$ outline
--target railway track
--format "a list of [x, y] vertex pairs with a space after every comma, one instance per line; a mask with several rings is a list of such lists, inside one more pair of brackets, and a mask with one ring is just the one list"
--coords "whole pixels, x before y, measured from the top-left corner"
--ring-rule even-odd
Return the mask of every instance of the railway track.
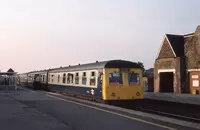
[[135, 108], [133, 109], [136, 110], [149, 113], [153, 114], [160, 115], [168, 117], [172, 117], [173, 118], [182, 120], [187, 121], [198, 123], [200, 123], [200, 118], [191, 117], [187, 116], [183, 116], [183, 115], [176, 114], [165, 112], [154, 110], [152, 110], [140, 107]]

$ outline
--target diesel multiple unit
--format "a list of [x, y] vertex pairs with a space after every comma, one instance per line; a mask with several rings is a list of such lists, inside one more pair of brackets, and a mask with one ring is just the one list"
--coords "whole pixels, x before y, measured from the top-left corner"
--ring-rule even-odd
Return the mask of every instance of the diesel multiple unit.
[[128, 61], [122, 60], [111, 60], [109, 61], [97, 62], [93, 63], [64, 67], [46, 70], [30, 72], [21, 74], [19, 74], [19, 81], [22, 86], [30, 87], [36, 89], [40, 89], [53, 91], [64, 92], [68, 92], [95, 98], [105, 101], [131, 100], [140, 99], [144, 98], [143, 88], [142, 73], [142, 68], [136, 63]]

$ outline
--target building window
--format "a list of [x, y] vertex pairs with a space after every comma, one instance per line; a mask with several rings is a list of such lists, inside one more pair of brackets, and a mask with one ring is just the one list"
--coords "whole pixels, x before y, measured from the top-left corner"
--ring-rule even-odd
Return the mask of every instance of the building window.
[[83, 72], [82, 80], [82, 84], [85, 85], [86, 85], [87, 80], [86, 73], [87, 72]]
[[76, 73], [75, 82], [75, 84], [79, 84], [79, 73]]
[[66, 74], [64, 72], [63, 77], [63, 83], [66, 83]]
[[60, 75], [58, 75], [58, 84], [60, 81]]

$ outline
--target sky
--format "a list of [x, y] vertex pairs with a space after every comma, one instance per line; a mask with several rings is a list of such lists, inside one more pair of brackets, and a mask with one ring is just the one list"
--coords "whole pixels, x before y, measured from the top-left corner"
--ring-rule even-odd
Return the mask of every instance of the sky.
[[194, 32], [197, 26], [200, 25], [200, 0], [113, 0], [4, 0], [0, 0], [0, 47], [1, 51], [0, 60], [0, 71], [6, 71], [11, 68], [20, 73], [34, 70], [38, 70], [58, 67], [63, 66], [82, 64], [86, 63], [116, 59], [121, 59], [136, 62], [143, 62], [146, 69], [153, 67], [159, 49], [165, 33], [177, 34], [181, 35]]

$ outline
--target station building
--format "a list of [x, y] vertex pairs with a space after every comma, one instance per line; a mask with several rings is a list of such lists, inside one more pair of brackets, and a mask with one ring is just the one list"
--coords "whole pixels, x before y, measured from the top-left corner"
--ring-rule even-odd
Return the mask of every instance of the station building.
[[17, 81], [17, 75], [16, 74], [18, 73], [14, 72], [14, 70], [10, 68], [7, 72], [0, 72], [0, 86], [12, 86], [16, 85]]
[[199, 85], [200, 77], [200, 26], [198, 26], [195, 31], [195, 32], [190, 34], [184, 35], [169, 34], [165, 34], [165, 35], [162, 42], [156, 59], [154, 65], [154, 92], [173, 93], [198, 93], [200, 90], [200, 83]]

